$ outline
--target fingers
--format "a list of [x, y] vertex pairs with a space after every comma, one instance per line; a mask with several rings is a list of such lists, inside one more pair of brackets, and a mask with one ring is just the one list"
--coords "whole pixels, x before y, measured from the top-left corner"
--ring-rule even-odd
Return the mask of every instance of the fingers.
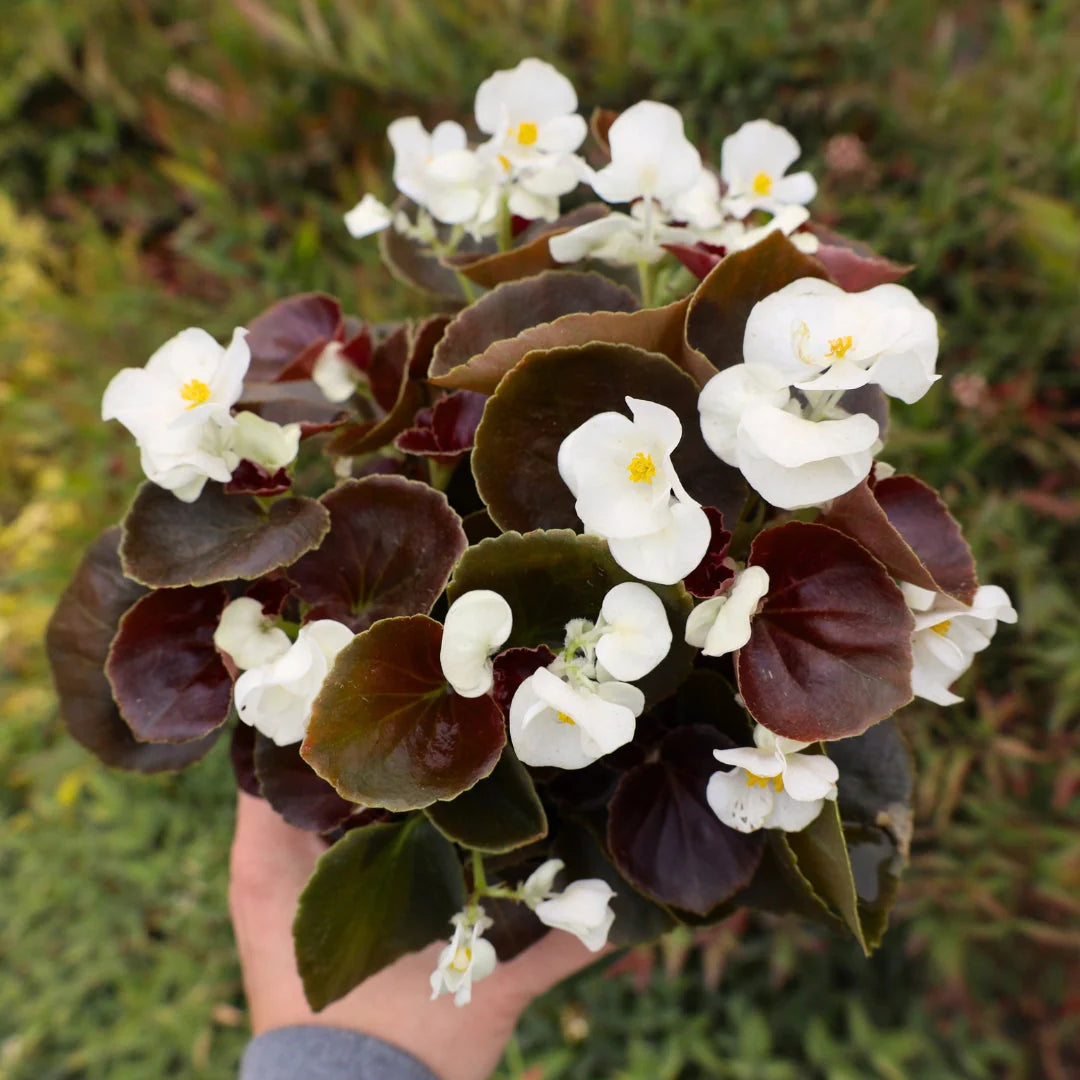
[[615, 946], [608, 946], [597, 952], [591, 952], [573, 934], [551, 930], [541, 940], [508, 963], [500, 966], [508, 985], [524, 999], [523, 1004], [545, 992], [567, 977], [612, 954], [615, 950]]

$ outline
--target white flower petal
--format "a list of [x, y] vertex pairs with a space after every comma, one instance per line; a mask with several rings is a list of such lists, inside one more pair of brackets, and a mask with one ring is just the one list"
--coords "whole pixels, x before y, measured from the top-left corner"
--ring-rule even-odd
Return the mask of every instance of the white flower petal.
[[631, 682], [642, 678], [656, 667], [668, 653], [672, 640], [672, 634], [663, 603], [653, 590], [637, 582], [625, 582], [608, 591], [602, 604], [600, 628], [603, 632], [596, 645], [596, 656], [608, 673], [616, 680]]
[[740, 767], [728, 772], [718, 771], [711, 776], [706, 789], [706, 798], [710, 807], [722, 823], [740, 832], [749, 833], [762, 828], [772, 810], [774, 801], [774, 789], [771, 781], [767, 781], [764, 785], [752, 782], [746, 771]]
[[698, 566], [708, 550], [712, 532], [708, 517], [700, 506], [676, 499], [671, 501], [667, 525], [655, 531], [630, 537], [608, 537], [610, 554], [623, 569], [644, 581], [667, 585], [671, 585], [682, 580]]
[[583, 879], [571, 882], [563, 892], [536, 905], [535, 913], [542, 923], [550, 927], [568, 932], [577, 936], [590, 951], [597, 952], [605, 946], [609, 932], [614, 920], [614, 915], [610, 908], [610, 901], [616, 894], [607, 883], [600, 879]]
[[799, 801], [789, 796], [786, 789], [774, 795], [773, 804], [763, 823], [763, 827], [771, 829], [780, 829], [787, 832], [797, 832], [802, 830], [818, 817], [824, 805], [824, 799], [805, 801]]
[[244, 670], [270, 663], [284, 655], [292, 645], [287, 634], [270, 618], [264, 615], [261, 603], [250, 597], [241, 597], [228, 604], [222, 612], [213, 640], [216, 647], [230, 656], [238, 668]]
[[788, 380], [784, 375], [766, 364], [751, 364], [743, 363], [724, 369], [707, 382], [698, 399], [701, 432], [710, 449], [728, 464], [737, 465], [737, 431], [742, 414], [750, 404], [762, 403], [783, 409], [791, 399]]
[[724, 750], [713, 750], [713, 757], [721, 763], [740, 768], [753, 775], [763, 777], [780, 777], [786, 765], [784, 757], [773, 750], [755, 747], [737, 747]]
[[749, 641], [751, 634], [751, 621], [762, 598], [766, 595], [769, 585], [769, 574], [760, 566], [751, 566], [737, 574], [733, 585], [724, 595], [707, 600], [696, 607], [688, 620], [685, 635], [688, 643], [702, 648], [704, 655], [721, 656], [740, 649]]
[[294, 461], [298, 451], [302, 427], [298, 422], [282, 426], [248, 411], [241, 411], [236, 416], [232, 448], [239, 458], [249, 460], [274, 473]]
[[[522, 122], [538, 124], [577, 112], [577, 95], [570, 81], [550, 64], [536, 58], [526, 58], [513, 69], [496, 71], [479, 85], [475, 98], [475, 117], [478, 128], [486, 134], [498, 134], [503, 127], [517, 128]], [[577, 145], [585, 138], [584, 130]]]
[[493, 685], [492, 657], [509, 637], [512, 627], [512, 611], [506, 600], [499, 594], [490, 590], [473, 590], [462, 595], [450, 607], [445, 618], [440, 653], [441, 670], [457, 694], [471, 698], [485, 695]]
[[357, 239], [363, 238], [385, 229], [392, 223], [393, 217], [392, 211], [372, 194], [368, 193], [344, 216], [345, 225], [351, 236]]
[[522, 900], [528, 907], [533, 908], [542, 900], [548, 897], [553, 890], [555, 878], [564, 867], [564, 862], [558, 858], [547, 860], [529, 876], [520, 888]]
[[837, 782], [839, 774], [836, 764], [826, 756], [801, 753], [787, 755], [783, 778], [784, 792], [793, 799], [799, 801], [812, 801], [820, 799], [835, 799], [837, 794]]

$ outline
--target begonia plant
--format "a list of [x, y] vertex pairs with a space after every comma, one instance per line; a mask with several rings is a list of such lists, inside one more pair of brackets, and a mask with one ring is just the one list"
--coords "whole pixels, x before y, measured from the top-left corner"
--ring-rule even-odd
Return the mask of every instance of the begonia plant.
[[649, 940], [679, 923], [714, 923], [741, 906], [795, 912], [847, 931], [868, 951], [880, 941], [911, 840], [912, 764], [894, 715], [918, 695], [945, 707], [960, 700], [952, 685], [1015, 612], [1000, 587], [979, 584], [968, 543], [937, 492], [885, 463], [890, 398], [915, 403], [937, 380], [937, 319], [900, 281], [907, 269], [809, 220], [816, 186], [793, 135], [767, 120], [750, 121], [724, 140], [719, 167], [702, 158], [675, 108], [652, 100], [584, 119], [568, 78], [532, 58], [486, 79], [476, 94], [473, 136], [454, 120], [428, 131], [417, 116], [392, 123], [394, 204], [366, 194], [344, 219], [354, 237], [376, 234], [389, 272], [431, 298], [432, 315], [387, 326], [320, 293], [292, 296], [253, 316], [223, 347], [202, 329], [181, 330], [146, 362], [112, 377], [101, 410], [133, 434], [146, 476], [122, 522], [91, 545], [53, 616], [47, 639], [63, 716], [73, 736], [110, 765], [149, 772], [187, 767], [228, 737], [238, 784], [328, 843], [294, 923], [299, 967], [311, 1005], [320, 1009], [402, 954], [444, 939], [430, 991], [467, 1005], [472, 985], [548, 931], [575, 934], [592, 950]]

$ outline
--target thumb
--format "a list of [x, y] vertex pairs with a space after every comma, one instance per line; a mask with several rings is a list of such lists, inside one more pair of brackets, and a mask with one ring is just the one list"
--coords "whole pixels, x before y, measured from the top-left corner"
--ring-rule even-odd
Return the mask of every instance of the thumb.
[[538, 942], [506, 964], [500, 966], [500, 971], [505, 973], [506, 982], [524, 997], [526, 1001], [542, 994], [564, 979], [599, 961], [608, 959], [616, 950], [615, 946], [609, 945], [596, 952], [588, 950], [575, 935], [552, 929]]

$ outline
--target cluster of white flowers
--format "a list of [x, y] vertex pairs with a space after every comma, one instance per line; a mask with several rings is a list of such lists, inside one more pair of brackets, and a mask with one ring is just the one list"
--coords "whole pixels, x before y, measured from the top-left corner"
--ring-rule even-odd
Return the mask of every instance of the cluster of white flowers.
[[[545, 926], [575, 935], [593, 953], [603, 949], [615, 917], [609, 905], [616, 893], [602, 879], [581, 879], [571, 882], [560, 892], [553, 891], [555, 878], [564, 867], [562, 860], [552, 859], [542, 864], [517, 890], [488, 890], [496, 895], [509, 895], [527, 905]], [[481, 935], [494, 924], [478, 903], [473, 903], [452, 918], [453, 936], [440, 954], [436, 968], [430, 978], [432, 1001], [443, 994], [453, 994], [455, 1004], [460, 1007], [471, 1002], [472, 984], [492, 974], [497, 964], [495, 948]]]
[[397, 119], [387, 130], [395, 155], [393, 181], [398, 190], [416, 204], [421, 213], [416, 222], [393, 212], [369, 193], [345, 217], [351, 235], [360, 238], [390, 226], [429, 243], [435, 240], [434, 223], [458, 226], [478, 239], [495, 233], [501, 211], [529, 220], [554, 220], [559, 214], [559, 197], [573, 190], [589, 171], [576, 152], [587, 135], [587, 125], [577, 111], [577, 97], [571, 82], [548, 63], [530, 57], [513, 69], [494, 73], [477, 90], [474, 107], [476, 127], [489, 138], [479, 146], [470, 149], [465, 129], [454, 121], [444, 121], [429, 134], [416, 116]]
[[149, 480], [187, 502], [196, 501], [208, 479], [226, 483], [241, 460], [247, 459], [273, 473], [295, 460], [301, 433], [300, 424], [278, 425], [249, 412], [231, 413], [241, 395], [250, 357], [245, 330], [238, 328], [226, 349], [204, 331], [193, 327], [176, 335], [154, 353], [143, 368], [124, 368], [107, 385], [102, 404], [103, 420], [117, 419], [133, 434], [140, 449], [142, 468]]
[[353, 640], [354, 634], [346, 625], [333, 620], [318, 620], [301, 626], [294, 643], [272, 618], [264, 615], [262, 605], [255, 599], [244, 597], [233, 601], [224, 609], [214, 636], [215, 647], [229, 655], [242, 673], [234, 686], [234, 700], [239, 717], [280, 746], [298, 743], [304, 738], [314, 701], [338, 653]]
[[878, 422], [864, 412], [847, 413], [842, 404], [843, 394], [870, 384], [909, 404], [919, 400], [936, 380], [938, 338], [936, 318], [907, 288], [887, 283], [860, 293], [848, 293], [827, 281], [803, 277], [757, 303], [748, 317], [743, 342], [743, 362], [721, 371], [707, 383], [699, 398], [702, 435], [715, 454], [740, 470], [752, 488], [773, 505], [789, 510], [818, 505], [849, 491], [867, 476], [881, 444]]
[[[551, 765], [569, 769], [582, 768], [630, 741], [645, 703], [643, 692], [631, 683], [645, 676], [665, 659], [673, 637], [662, 601], [647, 585], [628, 581], [607, 591], [596, 624], [586, 619], [573, 619], [566, 627], [564, 649], [549, 666], [540, 669], [520, 684], [512, 700], [509, 721], [511, 741], [520, 760], [529, 765]], [[462, 595], [451, 606], [445, 619], [440, 658], [443, 672], [454, 691], [468, 698], [490, 692], [493, 681], [492, 658], [511, 634], [512, 614], [504, 598], [489, 590], [475, 590]]]
[[633, 419], [615, 411], [596, 414], [568, 435], [559, 446], [558, 467], [560, 475], [575, 497], [575, 509], [587, 533], [606, 538], [612, 556], [623, 569], [641, 579], [661, 584], [675, 584], [696, 568], [706, 553], [712, 530], [706, 512], [685, 491], [671, 462], [671, 455], [682, 438], [682, 426], [677, 416], [668, 406], [629, 397], [625, 398]]
[[[463, 126], [444, 120], [429, 133], [417, 117], [398, 118], [387, 129], [395, 157], [393, 185], [420, 209], [416, 221], [393, 211], [369, 193], [345, 216], [346, 227], [357, 239], [391, 227], [436, 248], [435, 223], [457, 226], [478, 240], [496, 233], [501, 212], [527, 220], [556, 220], [560, 199], [584, 181], [606, 203], [630, 206], [630, 213], [614, 213], [551, 239], [550, 250], [556, 261], [568, 263], [592, 257], [617, 265], [648, 265], [665, 256], [663, 245], [706, 243], [729, 252], [749, 247], [777, 228], [790, 235], [809, 218], [805, 206], [816, 194], [816, 184], [808, 172], [784, 175], [800, 154], [799, 143], [784, 129], [764, 119], [747, 123], [723, 142], [719, 175], [707, 168], [685, 134], [681, 115], [669, 105], [642, 100], [618, 116], [607, 132], [611, 161], [595, 171], [577, 153], [588, 132], [572, 83], [549, 63], [529, 57], [510, 70], [494, 72], [477, 90], [474, 106], [475, 125], [488, 140], [471, 148]], [[806, 232], [792, 237], [804, 250], [816, 250], [817, 238]], [[773, 215], [767, 223], [750, 225], [745, 220], [753, 210]]]

